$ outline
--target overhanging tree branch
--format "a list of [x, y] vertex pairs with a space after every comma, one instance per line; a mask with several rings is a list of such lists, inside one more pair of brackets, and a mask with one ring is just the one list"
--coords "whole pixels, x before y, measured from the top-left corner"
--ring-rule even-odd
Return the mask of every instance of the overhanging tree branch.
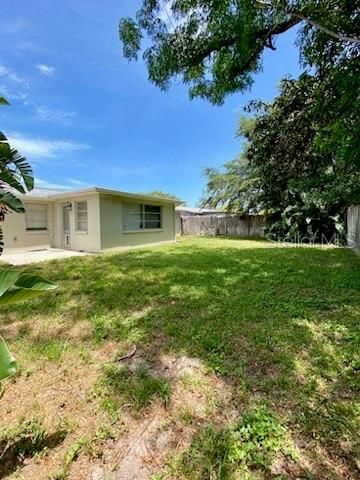
[[[271, 28], [264, 29], [257, 32], [255, 41], [258, 45], [253, 55], [250, 56], [244, 64], [243, 70], [246, 70], [261, 52], [263, 47], [267, 47], [273, 50], [276, 50], [272, 42], [272, 36], [282, 34], [297, 24], [301, 22], [301, 19], [293, 16], [287, 20]], [[233, 35], [221, 40], [214, 41], [210, 39], [209, 42], [200, 49], [195, 50], [189, 54], [186, 60], [188, 65], [194, 65], [210, 56], [213, 52], [223, 48], [229, 48], [238, 42], [238, 35]]]
[[[299, 19], [299, 21], [305, 21], [311, 25], [326, 33], [333, 38], [337, 40], [360, 44], [360, 39], [354, 36], [350, 36], [335, 32], [323, 26], [316, 21], [309, 18], [305, 15], [299, 12], [289, 11], [283, 11], [282, 13], [295, 17]], [[261, 0], [256, 0], [257, 3], [262, 6], [268, 8], [273, 8], [273, 5], [269, 2]]]
[[360, 44], [360, 39], [356, 37], [349, 36], [337, 33], [321, 25], [317, 22], [308, 18], [304, 15], [300, 13], [293, 13], [293, 15], [302, 20], [305, 21], [310, 24], [322, 31], [326, 33], [333, 38], [342, 41], [350, 42]]

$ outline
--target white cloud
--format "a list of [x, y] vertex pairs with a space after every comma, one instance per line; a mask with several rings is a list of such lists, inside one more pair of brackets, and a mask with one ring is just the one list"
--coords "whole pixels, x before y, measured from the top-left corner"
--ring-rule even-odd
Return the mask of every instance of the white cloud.
[[71, 188], [71, 186], [64, 184], [53, 183], [46, 180], [35, 177], [34, 181], [35, 185], [35, 187], [40, 188], [44, 188], [62, 190], [67, 190]]
[[1, 79], [0, 94], [1, 96], [5, 96], [8, 100], [24, 100], [28, 97], [29, 85], [27, 80], [21, 77], [11, 68], [7, 66], [0, 62], [0, 81]]
[[37, 177], [35, 177], [35, 187], [40, 188], [45, 188], [61, 190], [65, 190], [74, 189], [74, 186], [78, 188], [82, 188], [89, 187], [89, 184], [86, 183], [76, 179], [67, 179], [65, 183], [56, 183]]
[[89, 184], [85, 182], [75, 179], [70, 178], [66, 180], [74, 186], [81, 187], [85, 187], [89, 186]]
[[49, 158], [58, 158], [62, 157], [67, 153], [86, 150], [91, 147], [87, 144], [76, 142], [69, 140], [51, 140], [40, 138], [35, 138], [24, 135], [20, 133], [14, 132], [12, 134], [8, 135], [9, 143], [17, 149], [22, 155], [39, 160]]
[[42, 74], [46, 76], [51, 77], [53, 76], [55, 72], [55, 68], [51, 66], [44, 64], [40, 64], [36, 65], [36, 67], [40, 72]]
[[36, 115], [39, 120], [46, 121], [53, 121], [61, 123], [64, 125], [68, 126], [72, 124], [72, 120], [76, 117], [76, 112], [73, 111], [69, 112], [59, 109], [54, 109], [47, 106], [39, 106], [35, 105]]
[[18, 76], [14, 70], [0, 63], [0, 77], [3, 77], [9, 80], [14, 83], [25, 84], [27, 84], [26, 80]]
[[12, 89], [12, 88], [5, 84], [0, 84], [0, 96], [4, 96], [6, 99], [11, 101], [14, 100], [21, 100], [25, 101], [28, 97], [28, 93], [23, 90], [24, 91], [16, 91], [16, 94]]

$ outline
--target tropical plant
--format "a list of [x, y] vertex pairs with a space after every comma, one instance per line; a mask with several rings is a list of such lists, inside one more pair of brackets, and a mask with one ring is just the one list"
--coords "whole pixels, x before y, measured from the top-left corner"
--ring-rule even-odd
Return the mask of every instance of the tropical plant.
[[[13, 193], [16, 192], [23, 194], [32, 189], [34, 185], [34, 181], [32, 169], [24, 157], [21, 156], [17, 150], [11, 147], [4, 133], [0, 132], [0, 221], [4, 220], [6, 214], [10, 212], [23, 213], [25, 210], [23, 202]], [[3, 247], [3, 239], [2, 230], [0, 227], [0, 254], [2, 253]]]
[[[17, 192], [23, 194], [32, 189], [34, 185], [34, 179], [32, 169], [24, 157], [21, 156], [17, 150], [12, 148], [4, 134], [0, 131], [0, 221], [4, 221], [5, 217], [9, 212], [24, 213], [25, 209], [23, 202], [14, 194]], [[0, 270], [0, 306], [29, 299], [45, 291], [57, 288], [57, 286], [38, 276], [13, 270]], [[4, 339], [0, 335], [0, 381], [16, 373], [18, 367], [15, 359], [10, 352]], [[0, 256], [3, 251], [3, 237], [2, 230], [0, 227]], [[8, 101], [3, 97], [0, 97], [0, 105], [9, 105]]]
[[[13, 192], [16, 191], [22, 194], [33, 188], [34, 182], [32, 170], [26, 159], [19, 154], [15, 149], [11, 148], [7, 139], [4, 133], [0, 131], [0, 222], [4, 221], [6, 214], [10, 211], [18, 213], [22, 213], [25, 211], [24, 206], [21, 200], [15, 196]], [[3, 251], [3, 234], [0, 226], [0, 256]], [[5, 97], [0, 96], [0, 105], [10, 105]]]
[[[17, 271], [17, 270], [2, 270], [0, 272], [0, 306], [2, 306], [30, 299], [46, 291], [55, 289], [57, 286], [39, 276]], [[0, 335], [0, 381], [14, 374], [18, 369], [16, 361], [9, 350], [4, 339]]]

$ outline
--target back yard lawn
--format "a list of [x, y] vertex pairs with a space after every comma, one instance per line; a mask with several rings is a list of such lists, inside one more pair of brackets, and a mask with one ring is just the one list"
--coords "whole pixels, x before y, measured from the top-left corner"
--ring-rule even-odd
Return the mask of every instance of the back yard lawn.
[[346, 249], [274, 248], [262, 241], [199, 238], [183, 240], [177, 245], [118, 254], [75, 258], [28, 267], [59, 285], [58, 291], [2, 311], [1, 331], [22, 366], [21, 374], [6, 384], [0, 403], [0, 478], [16, 479], [97, 480], [187, 479], [196, 480], [223, 479], [354, 479], [360, 476], [360, 381], [360, 259]]

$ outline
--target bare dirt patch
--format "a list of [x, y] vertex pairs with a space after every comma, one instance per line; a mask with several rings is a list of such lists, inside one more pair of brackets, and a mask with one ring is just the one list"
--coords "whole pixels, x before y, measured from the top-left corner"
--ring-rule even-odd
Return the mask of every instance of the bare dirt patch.
[[[179, 454], [190, 446], [194, 433], [206, 422], [209, 406], [209, 399], [216, 395], [219, 401], [226, 401], [226, 389], [222, 382], [215, 377], [205, 373], [203, 366], [198, 359], [184, 356], [178, 358], [170, 355], [163, 355], [155, 366], [151, 366], [141, 354], [137, 354], [124, 361], [132, 372], [148, 366], [153, 375], [165, 376], [171, 383], [172, 391], [170, 402], [165, 408], [155, 401], [142, 417], [136, 421], [125, 409], [123, 420], [124, 432], [116, 439], [104, 446], [101, 461], [90, 461], [86, 463], [81, 459], [74, 464], [69, 478], [73, 480], [83, 478], [98, 480], [148, 480], [155, 473], [162, 469], [170, 452]], [[186, 412], [191, 409], [191, 417], [185, 422], [181, 415], [181, 411]]]

